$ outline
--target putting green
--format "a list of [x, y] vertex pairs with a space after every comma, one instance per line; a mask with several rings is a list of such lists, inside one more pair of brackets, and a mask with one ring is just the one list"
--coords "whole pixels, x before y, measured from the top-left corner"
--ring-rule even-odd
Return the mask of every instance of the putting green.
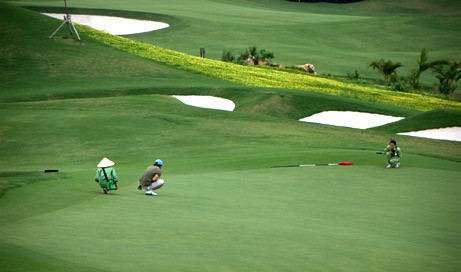
[[[401, 169], [386, 169], [380, 165], [367, 165], [310, 167], [222, 171], [192, 174], [165, 174], [166, 185], [158, 191], [159, 197], [146, 196], [136, 189], [135, 168], [118, 167], [119, 175], [125, 178], [120, 189], [108, 196], [102, 195], [89, 176], [89, 171], [67, 172], [67, 178], [56, 181], [45, 181], [10, 191], [0, 200], [0, 204], [5, 211], [1, 219], [2, 247], [41, 262], [57, 261], [60, 269], [84, 268], [92, 270], [126, 271], [134, 268], [144, 270], [153, 267], [162, 270], [196, 270], [202, 267], [223, 270], [282, 270], [289, 267], [320, 269], [340, 267], [345, 270], [360, 270], [365, 261], [379, 270], [446, 269], [459, 267], [459, 247], [449, 242], [447, 233], [457, 233], [461, 219], [456, 212], [461, 203], [458, 196], [461, 186], [456, 180], [460, 172], [422, 168], [404, 162]], [[13, 262], [14, 266], [5, 268], [26, 268], [27, 264]], [[54, 268], [47, 266], [39, 266], [36, 271]], [[434, 163], [434, 159], [410, 158]], [[328, 256], [341, 256], [333, 261]], [[16, 206], [21, 198], [22, 206]]]

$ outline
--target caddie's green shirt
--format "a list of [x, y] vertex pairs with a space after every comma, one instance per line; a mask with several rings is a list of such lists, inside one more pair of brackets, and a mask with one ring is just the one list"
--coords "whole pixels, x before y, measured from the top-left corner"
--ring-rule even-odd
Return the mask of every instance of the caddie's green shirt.
[[[397, 145], [395, 148], [396, 153], [395, 151], [391, 156], [392, 157], [396, 157], [401, 158], [402, 154], [401, 150]], [[388, 145], [385, 149], [385, 151], [386, 153], [392, 150], [392, 148]]]
[[96, 172], [95, 181], [97, 181], [99, 185], [103, 188], [105, 188], [107, 183], [109, 182], [112, 183], [118, 182], [117, 176], [114, 168], [112, 167], [108, 167], [103, 169], [105, 170], [108, 180], [109, 178], [109, 181], [107, 181], [103, 171], [102, 168], [98, 168]]
[[162, 171], [158, 166], [154, 165], [150, 165], [144, 172], [139, 181], [142, 186], [148, 186], [153, 182], [152, 179], [156, 173], [159, 177], [162, 175]]

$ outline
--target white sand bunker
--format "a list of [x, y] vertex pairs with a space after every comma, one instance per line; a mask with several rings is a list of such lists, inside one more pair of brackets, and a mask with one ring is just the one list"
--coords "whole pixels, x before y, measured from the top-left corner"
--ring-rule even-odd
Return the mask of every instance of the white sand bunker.
[[232, 111], [236, 108], [234, 102], [228, 99], [210, 96], [204, 96], [190, 95], [186, 96], [176, 95], [171, 96], [179, 100], [185, 104], [192, 106], [203, 108], [213, 109], [217, 110]]
[[404, 118], [402, 117], [396, 117], [384, 115], [367, 113], [356, 112], [348, 111], [326, 111], [324, 112], [318, 113], [308, 117], [300, 119], [299, 121], [317, 123], [330, 125], [347, 127], [361, 129], [365, 129], [382, 125], [398, 121]]
[[418, 131], [406, 132], [402, 133], [398, 133], [396, 134], [403, 135], [412, 136], [426, 138], [436, 139], [440, 140], [461, 141], [461, 127], [446, 127], [448, 128], [430, 129]]
[[[165, 23], [152, 21], [132, 19], [108, 16], [84, 15], [71, 15], [72, 22], [83, 25], [115, 35], [128, 35], [132, 34], [148, 32], [157, 30], [169, 27], [169, 25]], [[49, 13], [43, 13], [44, 15], [55, 18], [63, 20], [65, 14]]]
[[[404, 117], [397, 117], [375, 114], [346, 111], [326, 111], [304, 118], [300, 119], [300, 121], [317, 123], [330, 125], [364, 129], [383, 125], [401, 120]], [[461, 141], [461, 127], [448, 127], [450, 128], [431, 129], [419, 131], [407, 132], [396, 134], [441, 140]]]

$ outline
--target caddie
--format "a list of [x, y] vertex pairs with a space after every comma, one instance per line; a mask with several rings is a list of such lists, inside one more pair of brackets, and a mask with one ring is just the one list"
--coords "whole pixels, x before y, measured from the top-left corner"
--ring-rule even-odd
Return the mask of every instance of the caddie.
[[387, 159], [387, 161], [386, 168], [390, 168], [394, 167], [395, 168], [399, 168], [400, 166], [400, 160], [402, 156], [402, 152], [400, 148], [400, 147], [397, 146], [397, 142], [394, 140], [390, 140], [389, 145], [384, 149]]
[[138, 187], [139, 190], [143, 190], [142, 189], [146, 190], [145, 195], [157, 196], [157, 193], [153, 191], [160, 188], [164, 185], [164, 180], [160, 179], [162, 172], [163, 161], [159, 159], [158, 159], [153, 162], [153, 164], [148, 166], [146, 170], [143, 173], [139, 180], [140, 183]]
[[118, 179], [114, 168], [112, 167], [116, 164], [114, 162], [105, 157], [104, 157], [97, 166], [98, 168], [96, 172], [95, 180], [102, 189], [103, 194], [109, 194], [110, 189], [111, 190], [117, 190], [118, 188]]

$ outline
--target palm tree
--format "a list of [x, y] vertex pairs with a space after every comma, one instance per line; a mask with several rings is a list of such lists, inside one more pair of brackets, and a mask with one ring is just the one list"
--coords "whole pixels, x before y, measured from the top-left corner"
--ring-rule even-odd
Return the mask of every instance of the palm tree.
[[267, 61], [274, 58], [274, 54], [264, 49], [258, 50], [256, 46], [250, 46], [245, 52], [241, 53], [240, 52], [239, 60], [244, 61], [248, 59], [250, 59], [255, 63], [253, 64], [258, 65], [260, 62]]
[[384, 80], [386, 84], [389, 84], [389, 80], [391, 75], [393, 74], [397, 75], [396, 70], [398, 68], [404, 66], [399, 62], [394, 62], [390, 60], [386, 61], [383, 59], [380, 60], [371, 62], [369, 66], [370, 67], [376, 70], [384, 75]]
[[438, 89], [440, 93], [449, 95], [449, 94], [453, 93], [456, 88], [456, 83], [461, 77], [461, 62], [450, 62], [447, 64], [440, 64], [432, 67], [432, 71], [436, 74], [436, 77], [439, 81]]
[[448, 66], [448, 61], [444, 60], [438, 60], [430, 62], [428, 62], [428, 54], [426, 49], [422, 49], [419, 60], [417, 60], [418, 68], [412, 71], [412, 72], [409, 78], [410, 78], [410, 83], [413, 88], [418, 89], [419, 87], [419, 80], [422, 73], [427, 70], [441, 64], [447, 64]]

